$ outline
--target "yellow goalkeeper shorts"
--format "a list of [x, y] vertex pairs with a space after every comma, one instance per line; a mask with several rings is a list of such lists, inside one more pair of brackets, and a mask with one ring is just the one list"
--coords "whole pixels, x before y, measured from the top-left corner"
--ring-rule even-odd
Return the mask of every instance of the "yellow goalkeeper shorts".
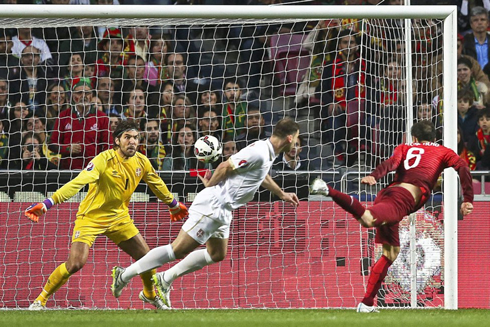
[[102, 234], [106, 236], [116, 244], [130, 239], [140, 233], [139, 232], [132, 219], [128, 216], [110, 225], [97, 223], [97, 221], [85, 218], [75, 220], [75, 226], [73, 230], [72, 242], [82, 242], [87, 244], [91, 247], [97, 237]]

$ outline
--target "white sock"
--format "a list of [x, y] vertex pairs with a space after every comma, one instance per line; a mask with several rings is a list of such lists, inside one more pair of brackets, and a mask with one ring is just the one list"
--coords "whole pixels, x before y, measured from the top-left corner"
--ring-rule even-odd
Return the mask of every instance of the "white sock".
[[177, 278], [179, 277], [198, 270], [206, 266], [214, 263], [214, 262], [209, 254], [206, 249], [200, 249], [192, 252], [182, 260], [178, 263], [169, 269], [164, 273], [164, 278], [166, 282], [171, 283]]
[[164, 264], [175, 260], [175, 255], [171, 244], [169, 244], [164, 246], [158, 247], [151, 250], [143, 257], [124, 270], [126, 271], [121, 275], [121, 279], [125, 282], [127, 282], [133, 277], [142, 273], [161, 266]]

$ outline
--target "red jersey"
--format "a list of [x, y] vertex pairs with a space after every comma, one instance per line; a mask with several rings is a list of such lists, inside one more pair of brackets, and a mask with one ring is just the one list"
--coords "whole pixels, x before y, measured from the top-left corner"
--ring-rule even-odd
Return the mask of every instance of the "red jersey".
[[435, 143], [415, 143], [413, 144], [403, 144], [396, 147], [392, 157], [380, 164], [370, 175], [377, 180], [391, 171], [396, 171], [396, 175], [393, 183], [408, 183], [419, 187], [424, 191], [422, 199], [419, 204], [418, 208], [422, 207], [429, 197], [430, 193], [436, 184], [437, 180], [441, 173], [445, 168], [452, 167], [458, 172], [462, 187], [465, 202], [473, 203], [473, 193], [472, 178], [467, 163], [456, 154], [453, 150]]
[[[60, 160], [60, 169], [84, 169], [90, 160], [92, 160], [97, 154], [110, 148], [112, 144], [112, 136], [109, 130], [109, 118], [102, 112], [93, 107], [85, 117], [80, 117], [75, 109], [69, 109], [62, 111], [56, 121], [55, 126], [50, 138], [50, 143], [59, 146], [59, 153], [63, 156]], [[70, 150], [70, 145], [77, 143], [82, 145], [81, 153], [71, 155]]]

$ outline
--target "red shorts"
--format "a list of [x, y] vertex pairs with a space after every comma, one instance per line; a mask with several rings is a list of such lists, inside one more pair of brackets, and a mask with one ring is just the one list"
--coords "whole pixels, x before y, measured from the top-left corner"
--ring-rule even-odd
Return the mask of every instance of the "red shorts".
[[399, 223], [403, 218], [416, 210], [416, 206], [415, 201], [411, 193], [406, 189], [402, 187], [389, 187], [382, 190], [378, 193], [373, 205], [368, 209], [376, 220], [376, 228], [377, 230], [375, 240], [376, 243], [386, 244], [396, 246], [400, 246], [399, 235]]

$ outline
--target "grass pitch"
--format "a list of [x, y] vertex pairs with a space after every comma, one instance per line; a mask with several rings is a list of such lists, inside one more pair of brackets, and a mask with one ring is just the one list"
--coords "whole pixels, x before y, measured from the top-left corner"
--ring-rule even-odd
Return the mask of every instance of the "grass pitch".
[[455, 311], [435, 310], [383, 310], [377, 314], [359, 314], [352, 310], [326, 310], [322, 309], [288, 310], [263, 310], [247, 309], [243, 310], [176, 310], [162, 311], [140, 310], [49, 310], [38, 312], [15, 310], [0, 310], [0, 326], [5, 327], [29, 326], [42, 327], [82, 327], [149, 327], [153, 326], [182, 327], [206, 326], [215, 327], [253, 327], [294, 326], [309, 327], [318, 326], [367, 327], [372, 326], [407, 327], [411, 326], [422, 327], [440, 326], [444, 327], [455, 326], [488, 326], [490, 319], [490, 310], [465, 309]]

